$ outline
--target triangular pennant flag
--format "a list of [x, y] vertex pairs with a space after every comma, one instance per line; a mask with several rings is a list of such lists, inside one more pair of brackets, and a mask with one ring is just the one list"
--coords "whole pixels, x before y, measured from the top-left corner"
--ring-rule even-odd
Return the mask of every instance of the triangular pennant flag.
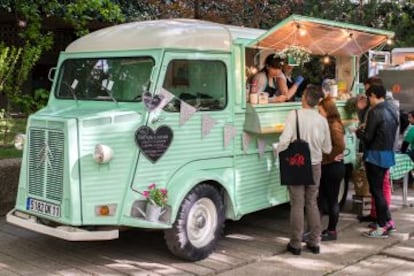
[[237, 129], [234, 126], [227, 124], [225, 125], [224, 126], [224, 147], [226, 148], [229, 144], [231, 140], [235, 137], [237, 133]]
[[162, 100], [159, 107], [161, 109], [165, 107], [174, 97], [174, 94], [173, 94], [167, 90], [161, 87], [159, 95], [162, 96]]
[[184, 125], [193, 115], [197, 110], [197, 109], [183, 101], [181, 101], [180, 104], [180, 126]]
[[263, 157], [266, 144], [266, 143], [265, 139], [261, 138], [259, 138], [258, 141], [258, 145], [259, 155], [261, 159]]
[[206, 114], [204, 114], [202, 118], [202, 138], [206, 137], [209, 134], [211, 130], [217, 122], [217, 121], [208, 115]]
[[251, 138], [250, 134], [249, 134], [245, 132], [243, 132], [242, 140], [242, 144], [244, 153], [247, 153], [248, 145], [250, 144]]

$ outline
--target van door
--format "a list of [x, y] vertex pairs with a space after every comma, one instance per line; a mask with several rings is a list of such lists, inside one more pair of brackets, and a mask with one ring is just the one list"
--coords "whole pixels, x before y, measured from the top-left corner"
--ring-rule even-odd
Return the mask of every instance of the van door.
[[[233, 176], [227, 169], [232, 167], [232, 163], [234, 151], [234, 135], [230, 132], [234, 119], [231, 102], [234, 96], [229, 93], [232, 89], [228, 72], [230, 71], [230, 55], [226, 54], [208, 53], [201, 52], [197, 53], [167, 52], [164, 57], [154, 90], [154, 94], [168, 93], [172, 98], [161, 110], [151, 112], [146, 125], [155, 131], [162, 126], [171, 129], [172, 139], [167, 149], [159, 159], [152, 163], [148, 161], [144, 154], [140, 154], [134, 185], [135, 190], [145, 190], [149, 183], [155, 183], [167, 186], [171, 198], [176, 196], [170, 193], [187, 193], [193, 186], [207, 179], [207, 175], [211, 175], [212, 179], [224, 179], [224, 172], [228, 174], [225, 185], [231, 185]], [[170, 183], [171, 179], [178, 174], [182, 176], [179, 183]], [[226, 143], [226, 135], [232, 138]]]

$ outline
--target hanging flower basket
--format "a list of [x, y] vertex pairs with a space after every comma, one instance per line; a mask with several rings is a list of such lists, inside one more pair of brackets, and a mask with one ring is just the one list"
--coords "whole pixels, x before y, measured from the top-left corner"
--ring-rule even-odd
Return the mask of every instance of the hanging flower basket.
[[282, 58], [288, 58], [288, 61], [290, 65], [294, 65], [303, 66], [304, 64], [305, 63], [310, 61], [311, 59], [311, 51], [307, 48], [299, 46], [291, 45], [282, 50], [279, 54]]

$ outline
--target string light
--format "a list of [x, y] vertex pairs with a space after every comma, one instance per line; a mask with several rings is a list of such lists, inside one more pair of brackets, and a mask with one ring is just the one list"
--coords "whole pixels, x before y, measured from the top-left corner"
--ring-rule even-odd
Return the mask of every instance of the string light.
[[300, 24], [296, 24], [297, 29], [300, 36], [305, 36], [307, 33], [306, 29], [303, 28]]
[[388, 37], [387, 42], [386, 40], [387, 45], [392, 45], [393, 43], [393, 41], [391, 37]]
[[330, 58], [328, 54], [326, 54], [323, 58], [323, 63], [325, 64], [329, 64], [330, 62]]

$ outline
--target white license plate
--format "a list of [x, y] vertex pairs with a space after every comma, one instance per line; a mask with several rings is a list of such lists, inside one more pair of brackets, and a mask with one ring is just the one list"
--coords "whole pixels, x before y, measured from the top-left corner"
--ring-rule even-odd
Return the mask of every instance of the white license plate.
[[38, 213], [47, 215], [55, 217], [60, 217], [60, 206], [54, 204], [39, 200], [31, 198], [27, 198], [27, 202], [26, 207], [27, 210], [36, 212]]

